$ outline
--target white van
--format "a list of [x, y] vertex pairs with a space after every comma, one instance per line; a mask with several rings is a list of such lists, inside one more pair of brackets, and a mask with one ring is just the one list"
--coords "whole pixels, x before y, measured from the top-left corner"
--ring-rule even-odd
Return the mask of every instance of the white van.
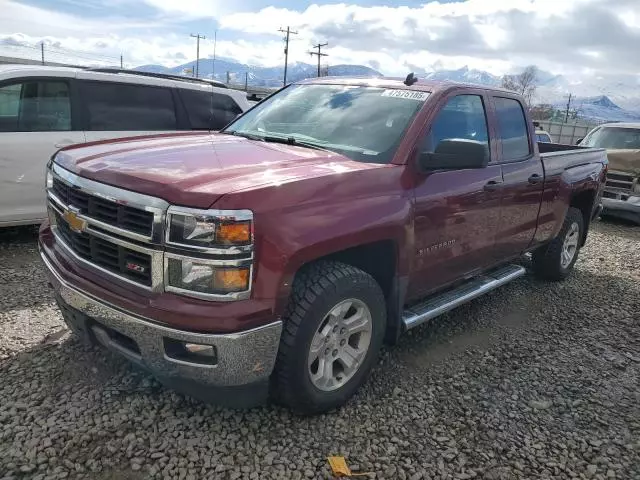
[[65, 146], [91, 141], [186, 130], [219, 130], [241, 113], [251, 108], [244, 92], [228, 89], [222, 84], [184, 77], [114, 69], [91, 69], [29, 65], [0, 65], [0, 227], [40, 223], [46, 216], [44, 183], [46, 164], [55, 151]]

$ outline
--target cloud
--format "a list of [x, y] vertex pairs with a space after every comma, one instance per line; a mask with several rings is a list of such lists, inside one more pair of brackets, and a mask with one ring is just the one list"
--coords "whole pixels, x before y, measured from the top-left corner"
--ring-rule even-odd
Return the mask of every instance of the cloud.
[[274, 34], [278, 26], [285, 24], [295, 27], [308, 40], [315, 38], [352, 50], [387, 55], [417, 65], [420, 57], [433, 57], [466, 59], [471, 57], [479, 67], [486, 61], [521, 65], [535, 63], [552, 70], [577, 71], [588, 69], [629, 73], [636, 70], [633, 60], [637, 55], [637, 46], [640, 42], [640, 16], [634, 13], [638, 0], [621, 0], [614, 2], [603, 0], [520, 0], [503, 1], [492, 0], [469, 0], [465, 2], [447, 3], [432, 2], [416, 7], [366, 7], [344, 4], [312, 5], [300, 11], [270, 7], [254, 12], [232, 14], [221, 18], [220, 25], [227, 29], [250, 33]]
[[118, 9], [109, 10], [107, 0], [90, 0], [93, 12], [102, 1], [106, 15], [89, 17], [21, 4], [14, 0], [1, 0], [3, 4], [0, 20], [0, 36], [6, 43], [15, 42], [33, 45], [41, 41], [67, 49], [80, 50], [90, 55], [118, 58], [122, 52], [127, 64], [161, 63], [172, 66], [195, 58], [195, 42], [184, 31], [185, 25], [206, 25], [200, 32], [208, 36], [200, 45], [201, 57], [206, 58], [213, 55], [212, 30], [218, 25], [217, 55], [232, 58], [244, 63], [268, 66], [281, 64], [283, 60], [282, 34], [277, 29], [289, 25], [300, 33], [291, 37], [290, 60], [309, 62], [308, 50], [315, 43], [328, 41], [329, 64], [354, 63], [368, 65], [389, 75], [405, 75], [407, 71], [428, 71], [434, 68], [458, 68], [464, 65], [500, 75], [532, 63], [544, 69], [577, 77], [581, 75], [636, 74], [637, 47], [640, 43], [640, 17], [635, 0], [471, 0], [448, 3], [431, 2], [416, 6], [364, 6], [344, 3], [307, 5], [293, 9], [270, 7], [233, 13], [231, 9], [240, 8], [248, 3], [216, 0], [132, 0], [131, 15], [117, 16]]

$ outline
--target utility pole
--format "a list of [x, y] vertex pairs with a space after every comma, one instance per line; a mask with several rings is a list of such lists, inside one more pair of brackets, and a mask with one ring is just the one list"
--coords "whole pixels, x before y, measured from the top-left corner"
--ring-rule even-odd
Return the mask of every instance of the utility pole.
[[321, 57], [329, 55], [325, 53], [321, 53], [321, 48], [326, 46], [329, 44], [325, 42], [326, 43], [320, 44], [320, 43], [314, 46], [313, 47], [313, 48], [317, 48], [317, 52], [309, 51], [311, 52], [309, 52], [311, 56], [315, 55], [318, 57], [317, 76], [320, 77], [321, 75], [321, 66], [320, 68], [321, 61]]
[[197, 39], [197, 56], [195, 68], [195, 77], [198, 78], [199, 76], [199, 48], [200, 40], [202, 39], [206, 39], [206, 37], [202, 35], [198, 34], [194, 35], [195, 34], [191, 34], [190, 36]]
[[212, 80], [215, 80], [215, 65], [216, 55], [217, 35], [217, 30], [215, 30], [214, 33], [214, 47], [213, 51], [212, 68]]
[[226, 74], [226, 84], [229, 85], [230, 83], [230, 71], [227, 71]]
[[248, 72], [245, 72], [245, 92], [249, 91], [248, 90]]
[[120, 68], [123, 69], [123, 56], [121, 53], [120, 58]]
[[286, 30], [280, 28], [279, 31], [285, 33], [286, 33], [285, 42], [285, 47], [284, 51], [285, 55], [284, 76], [283, 81], [283, 85], [286, 86], [287, 77], [288, 59], [289, 42], [290, 38], [290, 34], [298, 34], [298, 32], [290, 30], [290, 26], [287, 26]]
[[568, 119], [569, 111], [571, 103], [572, 94], [570, 92], [566, 109], [565, 118], [564, 124], [565, 123], [567, 123]]
[[44, 41], [42, 41], [41, 44], [41, 61], [42, 65], [45, 65], [44, 52]]

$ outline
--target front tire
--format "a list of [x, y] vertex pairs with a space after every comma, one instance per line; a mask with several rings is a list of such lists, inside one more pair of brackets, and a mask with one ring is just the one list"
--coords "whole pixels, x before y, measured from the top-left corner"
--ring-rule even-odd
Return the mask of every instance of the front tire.
[[584, 221], [582, 213], [578, 208], [570, 207], [567, 212], [562, 228], [556, 238], [548, 244], [532, 253], [532, 264], [534, 272], [538, 277], [545, 280], [558, 281], [564, 280], [571, 272], [578, 257], [584, 230]]
[[386, 324], [386, 307], [384, 295], [379, 285], [369, 274], [350, 265], [332, 261], [323, 261], [306, 267], [297, 275], [293, 285], [292, 295], [284, 317], [284, 326], [274, 372], [272, 376], [272, 395], [275, 399], [298, 413], [309, 414], [324, 412], [343, 405], [365, 381], [378, 356], [383, 340]]

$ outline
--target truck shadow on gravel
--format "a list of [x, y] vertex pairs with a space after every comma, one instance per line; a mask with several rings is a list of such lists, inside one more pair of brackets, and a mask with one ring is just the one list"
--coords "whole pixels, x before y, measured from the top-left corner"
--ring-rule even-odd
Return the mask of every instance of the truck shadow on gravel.
[[[426, 369], [436, 364], [441, 364], [465, 354], [489, 350], [496, 344], [522, 338], [527, 335], [545, 335], [549, 329], [569, 340], [585, 330], [594, 329], [589, 322], [580, 322], [581, 312], [600, 308], [606, 318], [606, 304], [617, 303], [624, 297], [632, 303], [628, 311], [638, 311], [640, 289], [633, 279], [605, 274], [597, 274], [577, 268], [567, 281], [559, 283], [550, 283], [537, 280], [530, 274], [487, 295], [475, 300], [406, 333], [388, 352], [410, 371], [417, 369]], [[606, 285], [606, 290], [600, 287]]]

